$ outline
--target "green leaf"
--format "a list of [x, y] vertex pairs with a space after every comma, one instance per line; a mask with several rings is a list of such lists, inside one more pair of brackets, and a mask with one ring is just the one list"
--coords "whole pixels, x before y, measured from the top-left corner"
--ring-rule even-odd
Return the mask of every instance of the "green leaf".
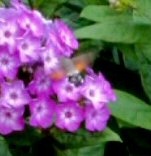
[[[78, 12], [76, 7], [74, 6], [72, 7], [63, 5], [63, 6], [55, 11], [55, 15], [59, 17], [67, 23], [70, 27], [74, 29], [75, 28], [81, 27], [81, 26], [83, 22], [82, 20], [82, 22], [77, 20], [79, 20], [79, 12]], [[84, 23], [85, 25], [85, 22]]]
[[105, 143], [104, 144], [92, 146], [79, 148], [77, 149], [73, 149], [61, 150], [57, 150], [58, 154], [58, 156], [102, 156], [104, 155]]
[[147, 42], [149, 43], [142, 43], [135, 45], [136, 49], [138, 53], [142, 53], [142, 54], [146, 59], [147, 60], [151, 62], [151, 42]]
[[90, 0], [82, 0], [85, 2], [85, 7], [87, 5], [94, 4], [98, 4], [96, 5], [102, 4], [106, 4], [106, 0], [100, 0], [102, 1], [98, 0], [92, 0], [94, 1]]
[[83, 8], [88, 5], [93, 4], [97, 4], [97, 5], [101, 4], [105, 4], [106, 2], [105, 1], [107, 0], [100, 0], [102, 1], [98, 0], [92, 0], [94, 1], [90, 0], [69, 0], [69, 3], [73, 5], [79, 6], [79, 7]]
[[57, 129], [53, 129], [52, 128], [51, 133], [56, 140], [66, 148], [77, 148], [91, 146], [99, 145], [103, 143], [103, 142], [112, 141], [121, 141], [120, 136], [116, 133], [112, 131], [112, 130], [108, 128], [103, 132], [99, 132], [91, 133], [84, 129], [80, 129], [77, 133], [71, 133], [63, 132]]
[[42, 138], [44, 136], [36, 129], [34, 129], [29, 127], [25, 129], [27, 130], [24, 132], [13, 134], [5, 137], [8, 143], [11, 145], [20, 146], [18, 147], [25, 146], [30, 146]]
[[125, 20], [126, 17], [128, 21], [129, 19], [130, 21], [131, 17], [130, 14], [127, 12], [119, 12], [112, 8], [106, 5], [90, 5], [86, 7], [85, 7], [82, 12], [80, 16], [87, 19], [98, 22], [110, 21], [111, 20], [113, 21], [119, 18], [121, 19], [119, 20]]
[[86, 40], [82, 42], [80, 42], [79, 52], [80, 51], [81, 53], [90, 52], [98, 52], [103, 49], [103, 43], [101, 41], [97, 40]]
[[150, 87], [151, 81], [151, 71], [150, 73], [151, 65], [151, 43], [147, 42], [149, 43], [144, 43], [136, 44], [135, 46], [136, 54], [139, 60], [139, 70], [141, 78], [142, 85], [145, 92], [150, 101], [151, 101], [151, 85]]
[[117, 118], [135, 126], [138, 126], [147, 129], [151, 130], [151, 106], [148, 105], [144, 102], [138, 98], [134, 96], [123, 91], [117, 90], [116, 91], [117, 97], [118, 97], [117, 101], [113, 104], [110, 105], [110, 107], [112, 111], [113, 116], [115, 116]]
[[151, 40], [151, 27], [150, 27], [146, 25], [137, 25], [132, 22], [128, 21], [125, 18], [125, 21], [120, 21], [120, 19], [116, 19], [118, 20], [110, 21], [105, 21], [101, 23], [95, 24], [81, 28], [77, 30], [76, 31], [76, 36], [80, 39], [98, 39], [109, 42], [126, 43], [127, 43], [146, 42], [150, 40]]
[[150, 24], [151, 26], [151, 1], [149, 0], [137, 0], [135, 3], [135, 8], [133, 14], [133, 18], [136, 23], [146, 24]]
[[37, 0], [36, 2], [35, 0], [34, 7], [37, 8], [39, 10], [47, 17], [53, 16], [53, 14], [55, 11], [55, 10], [60, 8], [61, 6], [62, 8], [63, 3], [64, 3], [68, 0]]
[[3, 137], [0, 136], [0, 156], [11, 156], [11, 153], [10, 153], [7, 145], [6, 142]]
[[122, 128], [135, 128], [137, 127], [131, 124], [126, 122], [119, 119], [116, 119], [119, 127]]
[[143, 87], [145, 92], [151, 101], [151, 65], [149, 64], [142, 64], [140, 70], [141, 78]]
[[119, 45], [118, 46], [119, 50], [122, 52], [123, 56], [124, 63], [126, 68], [130, 69], [131, 70], [138, 70], [139, 68], [139, 60], [136, 54], [135, 47], [133, 45], [121, 44]]
[[91, 133], [84, 129], [80, 129], [78, 132], [74, 133], [63, 132], [55, 128], [53, 129], [51, 129], [51, 134], [55, 139], [58, 142], [64, 147], [62, 148], [60, 148], [56, 146], [56, 150], [59, 156], [65, 156], [63, 155], [70, 156], [91, 156], [96, 155], [94, 156], [99, 156], [103, 155], [106, 142], [111, 141], [121, 141], [120, 136], [116, 133], [112, 131], [112, 130], [108, 128], [103, 132], [99, 132]]

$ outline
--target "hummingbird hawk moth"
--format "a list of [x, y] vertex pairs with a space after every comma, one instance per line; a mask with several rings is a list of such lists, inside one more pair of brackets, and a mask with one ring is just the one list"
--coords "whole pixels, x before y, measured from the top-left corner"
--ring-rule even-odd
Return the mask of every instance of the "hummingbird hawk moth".
[[59, 80], [65, 77], [68, 77], [69, 81], [75, 85], [76, 86], [78, 86], [83, 83], [84, 79], [84, 76], [86, 72], [87, 67], [91, 65], [93, 63], [94, 59], [95, 58], [93, 53], [91, 52], [88, 53], [79, 55], [75, 57], [71, 58], [67, 58], [63, 57], [60, 59], [61, 67], [61, 68], [55, 71], [51, 74], [51, 78], [55, 80]]

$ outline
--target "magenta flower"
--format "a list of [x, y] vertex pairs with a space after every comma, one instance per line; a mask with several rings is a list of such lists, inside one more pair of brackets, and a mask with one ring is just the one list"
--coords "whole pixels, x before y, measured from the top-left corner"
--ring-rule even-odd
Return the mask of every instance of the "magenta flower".
[[23, 8], [21, 7], [22, 5], [21, 6], [20, 4], [20, 8], [18, 8], [20, 12], [19, 11], [19, 16], [17, 20], [18, 23], [20, 27], [24, 30], [26, 31], [24, 32], [29, 32], [29, 31], [36, 37], [42, 37], [45, 32], [44, 18], [40, 13], [40, 12], [34, 10], [30, 10], [27, 8]]
[[23, 117], [24, 109], [23, 107], [18, 108], [14, 108], [10, 107], [10, 108], [3, 106], [6, 104], [1, 103], [0, 106], [0, 134], [6, 135], [14, 131], [20, 131], [24, 129], [24, 121]]
[[100, 81], [95, 80], [97, 79], [92, 79], [91, 77], [87, 76], [85, 80], [85, 83], [82, 87], [81, 93], [86, 99], [90, 100], [95, 108], [98, 108], [102, 106], [99, 104], [103, 103], [107, 103], [109, 102], [108, 98], [103, 89], [103, 87], [100, 83]]
[[57, 52], [62, 55], [68, 57], [70, 57], [74, 52], [73, 50], [78, 48], [78, 42], [75, 37], [74, 33], [72, 31], [63, 21], [59, 20], [55, 20], [53, 24], [52, 22], [51, 25], [49, 21], [49, 28], [48, 30], [49, 34], [49, 38], [53, 45], [54, 46], [57, 48]]
[[56, 53], [56, 51], [57, 49], [49, 44], [48, 46], [44, 47], [41, 53], [42, 61], [44, 65], [44, 69], [47, 74], [49, 74], [60, 66], [59, 59], [59, 57]]
[[80, 99], [81, 97], [80, 91], [80, 87], [76, 87], [74, 84], [69, 82], [68, 78], [66, 78], [60, 81], [56, 82], [53, 83], [53, 89], [54, 91], [57, 95], [60, 102], [64, 102], [70, 100], [76, 101]]
[[52, 93], [52, 82], [49, 76], [45, 74], [44, 70], [41, 68], [40, 68], [35, 72], [34, 77], [34, 79], [30, 82], [28, 86], [28, 90], [29, 90], [31, 94], [36, 95], [45, 95], [43, 96], [47, 95], [51, 95]]
[[103, 86], [104, 90], [107, 95], [109, 100], [113, 102], [115, 102], [117, 99], [116, 95], [109, 82], [108, 81], [104, 81], [104, 85]]
[[16, 44], [15, 39], [18, 35], [18, 29], [19, 31], [17, 23], [13, 20], [9, 20], [9, 22], [4, 20], [4, 22], [0, 22], [0, 45], [5, 45], [5, 44], [9, 45], [9, 49], [14, 49], [15, 45]]
[[116, 101], [116, 97], [115, 93], [110, 84], [105, 78], [102, 74], [103, 73], [99, 73], [97, 76], [92, 69], [88, 69], [88, 73], [92, 78], [93, 76], [93, 80], [94, 79], [101, 82], [101, 84], [103, 87], [103, 89], [109, 100], [113, 102]]
[[31, 33], [26, 34], [24, 37], [23, 37], [20, 39], [18, 39], [17, 49], [18, 49], [21, 62], [24, 63], [29, 63], [37, 61], [39, 61], [40, 56], [39, 56], [41, 45], [41, 43], [39, 39], [35, 37], [32, 36]]
[[68, 46], [72, 49], [78, 49], [79, 45], [77, 40], [73, 32], [62, 20], [56, 19], [54, 22], [56, 29], [59, 35], [59, 37], [64, 44]]
[[18, 67], [20, 66], [20, 62], [17, 52], [15, 53], [14, 51], [14, 54], [10, 54], [7, 46], [2, 46], [4, 47], [0, 47], [0, 75], [5, 77], [9, 79], [13, 79], [15, 78], [18, 71]]
[[48, 99], [49, 98], [42, 96], [44, 97], [39, 97], [39, 98], [32, 101], [30, 105], [30, 110], [31, 114], [30, 121], [30, 125], [36, 127], [46, 128], [50, 127], [53, 123], [54, 113], [54, 103], [53, 101]]
[[0, 11], [0, 20], [3, 24], [3, 22], [13, 21], [14, 20], [15, 22], [17, 15], [17, 13], [15, 9], [13, 8], [2, 8], [1, 6]]
[[110, 111], [108, 107], [107, 108], [106, 104], [103, 104], [102, 107], [98, 108], [100, 109], [96, 109], [92, 106], [94, 105], [87, 105], [85, 109], [85, 119], [86, 129], [88, 129], [90, 131], [102, 131], [106, 128], [107, 122], [110, 116]]
[[50, 29], [49, 38], [53, 46], [55, 46], [57, 50], [55, 51], [60, 55], [62, 55], [66, 57], [70, 57], [74, 52], [69, 46], [67, 46], [61, 42], [61, 41], [58, 35], [59, 35], [58, 32], [57, 33], [52, 25], [51, 27], [53, 28]]
[[1, 100], [6, 104], [5, 106], [9, 107], [13, 107], [15, 108], [23, 106], [27, 104], [29, 104], [30, 100], [30, 97], [24, 86], [23, 82], [18, 80], [19, 81], [9, 82], [11, 83], [5, 82], [4, 81], [2, 85], [1, 83]]
[[59, 128], [64, 129], [71, 132], [74, 132], [78, 130], [82, 121], [84, 120], [84, 115], [83, 110], [79, 105], [78, 107], [77, 103], [68, 101], [68, 102], [60, 104], [59, 103], [56, 107], [56, 116], [55, 125]]
[[11, 0], [11, 5], [14, 5], [14, 7], [17, 5], [22, 5], [22, 0]]
[[95, 108], [97, 108], [102, 107], [102, 103], [110, 103], [108, 102], [116, 100], [116, 96], [107, 80], [105, 80], [105, 79], [101, 73], [98, 75], [94, 74], [92, 71], [89, 73], [90, 74], [86, 76], [84, 84], [81, 88], [82, 88], [81, 90], [81, 94], [88, 100], [92, 103]]

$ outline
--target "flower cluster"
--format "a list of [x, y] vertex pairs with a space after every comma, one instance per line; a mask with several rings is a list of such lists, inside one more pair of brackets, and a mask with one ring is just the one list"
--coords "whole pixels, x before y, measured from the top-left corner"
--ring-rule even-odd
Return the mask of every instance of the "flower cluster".
[[[36, 128], [49, 128], [53, 125], [59, 128], [70, 132], [74, 132], [78, 130], [83, 122], [87, 130], [92, 131], [100, 131], [104, 130], [110, 115], [110, 111], [108, 107], [108, 103], [117, 99], [108, 81], [103, 76], [100, 72], [97, 76], [91, 69], [88, 68], [84, 78], [81, 77], [82, 81], [79, 85], [75, 85], [75, 83], [71, 82], [68, 75], [64, 74], [59, 80], [52, 76], [57, 71], [61, 72], [62, 64], [62, 59], [66, 58], [70, 59], [75, 50], [78, 49], [78, 43], [72, 30], [60, 19], [50, 20], [43, 17], [41, 13], [36, 10], [32, 10], [27, 7], [18, 1], [14, 0], [9, 8], [0, 7], [0, 81], [1, 79], [0, 88], [0, 133], [4, 135], [8, 134], [14, 131], [20, 131], [24, 129], [25, 123]], [[75, 74], [76, 76], [80, 76], [80, 72]]]

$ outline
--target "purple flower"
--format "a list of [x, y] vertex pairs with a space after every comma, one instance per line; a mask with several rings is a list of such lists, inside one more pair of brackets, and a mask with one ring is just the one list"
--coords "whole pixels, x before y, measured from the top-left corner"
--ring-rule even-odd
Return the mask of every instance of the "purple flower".
[[101, 105], [103, 106], [97, 109], [94, 108], [93, 105], [87, 105], [85, 109], [85, 119], [86, 129], [88, 129], [90, 131], [102, 131], [106, 128], [107, 122], [110, 116], [110, 111], [106, 104], [103, 104], [105, 105]]
[[83, 110], [77, 103], [68, 101], [68, 102], [60, 104], [59, 103], [56, 107], [56, 116], [55, 125], [59, 128], [64, 129], [71, 132], [74, 132], [78, 130], [81, 123], [84, 119], [84, 115]]
[[1, 100], [2, 100], [4, 104], [6, 104], [5, 106], [9, 107], [13, 107], [15, 108], [20, 107], [29, 103], [30, 101], [30, 97], [24, 86], [23, 82], [19, 80], [18, 81], [10, 82], [11, 83], [7, 82], [3, 82], [3, 84], [1, 86]]
[[21, 62], [24, 63], [30, 63], [35, 61], [39, 61], [40, 55], [39, 56], [41, 45], [41, 43], [39, 39], [31, 35], [33, 34], [29, 33], [27, 34], [23, 37], [20, 39], [18, 39], [17, 49], [19, 50], [19, 54]]
[[62, 43], [62, 41], [60, 40], [58, 32], [56, 32], [53, 26], [51, 26], [52, 28], [50, 30], [49, 36], [50, 42], [51, 42], [53, 46], [55, 46], [57, 50], [55, 51], [60, 55], [62, 55], [66, 57], [70, 57], [74, 52], [70, 47]]
[[100, 73], [97, 75], [95, 74], [93, 70], [89, 68], [88, 70], [88, 74], [94, 79], [101, 82], [101, 84], [103, 87], [103, 89], [109, 100], [113, 102], [116, 101], [116, 95], [110, 84], [105, 78], [102, 73]]
[[13, 107], [9, 108], [4, 106], [6, 104], [1, 103], [0, 106], [0, 133], [4, 135], [8, 134], [14, 131], [20, 131], [24, 129], [24, 121], [23, 117], [24, 109], [23, 107], [17, 108], [11, 108]]
[[27, 8], [23, 8], [21, 4], [20, 7], [21, 8], [18, 8], [20, 12], [19, 11], [19, 16], [17, 20], [18, 23], [21, 28], [27, 32], [29, 31], [36, 37], [42, 37], [45, 32], [44, 18], [41, 14], [41, 13], [35, 10], [30, 10]]
[[56, 94], [57, 94], [59, 101], [64, 102], [70, 100], [76, 101], [80, 99], [81, 97], [80, 91], [80, 87], [76, 87], [74, 84], [69, 82], [68, 78], [66, 78], [60, 81], [56, 82], [53, 83], [53, 89]]
[[50, 127], [53, 123], [54, 111], [54, 102], [46, 97], [42, 96], [44, 97], [39, 97], [39, 98], [32, 101], [30, 105], [30, 110], [31, 114], [30, 121], [30, 125], [36, 127], [46, 128]]
[[9, 20], [9, 23], [8, 21], [0, 22], [0, 45], [5, 45], [5, 44], [9, 45], [10, 50], [11, 49], [14, 49], [15, 45], [16, 44], [15, 39], [18, 35], [18, 27], [17, 23], [13, 20]]
[[0, 21], [3, 22], [7, 22], [11, 20], [12, 22], [14, 19], [14, 22], [17, 16], [17, 13], [15, 9], [13, 8], [2, 8], [1, 6], [0, 11]]
[[92, 103], [95, 108], [97, 108], [102, 107], [102, 103], [110, 103], [108, 102], [116, 100], [116, 97], [110, 85], [106, 79], [105, 81], [105, 79], [101, 73], [98, 75], [94, 74], [92, 71], [88, 73], [90, 74], [86, 76], [84, 84], [81, 88], [82, 88], [81, 90], [81, 94], [88, 100]]
[[11, 5], [12, 3], [15, 7], [15, 5], [19, 5], [20, 4], [21, 5], [22, 4], [22, 0], [11, 0]]
[[54, 22], [56, 29], [59, 35], [59, 37], [64, 44], [68, 46], [72, 49], [78, 49], [79, 45], [78, 46], [78, 41], [77, 41], [75, 36], [73, 32], [62, 20], [56, 19]]
[[75, 37], [74, 33], [72, 31], [63, 21], [59, 20], [55, 20], [51, 25], [49, 21], [49, 29], [46, 30], [49, 32], [49, 38], [52, 44], [57, 48], [57, 52], [62, 55], [68, 57], [69, 57], [74, 53], [73, 49], [74, 50], [78, 48], [78, 42]]
[[101, 107], [101, 105], [99, 104], [104, 103], [108, 103], [109, 101], [107, 96], [104, 92], [103, 87], [100, 82], [101, 81], [97, 81], [97, 80], [92, 78], [88, 76], [87, 76], [85, 80], [85, 84], [82, 86], [81, 93], [85, 98], [91, 101], [95, 108]]
[[39, 68], [39, 70], [38, 68], [36, 72], [35, 70], [34, 78], [29, 84], [28, 88], [31, 94], [36, 95], [42, 95], [43, 93], [44, 97], [46, 95], [51, 95], [52, 93], [52, 82], [49, 76], [45, 74], [44, 70], [41, 68]]
[[53, 71], [58, 68], [60, 64], [59, 61], [59, 57], [56, 53], [57, 48], [56, 50], [54, 46], [53, 48], [50, 44], [44, 48], [43, 49], [41, 53], [42, 60], [44, 65], [44, 69], [47, 74], [49, 74]]
[[113, 102], [115, 102], [117, 99], [116, 95], [109, 82], [108, 81], [104, 81], [104, 86], [103, 84], [104, 91], [108, 97], [109, 100]]
[[20, 62], [17, 52], [14, 52], [14, 54], [10, 54], [9, 51], [8, 47], [6, 46], [2, 46], [4, 47], [0, 47], [0, 75], [5, 77], [9, 79], [13, 79], [15, 78], [18, 71], [18, 67], [20, 66]]

